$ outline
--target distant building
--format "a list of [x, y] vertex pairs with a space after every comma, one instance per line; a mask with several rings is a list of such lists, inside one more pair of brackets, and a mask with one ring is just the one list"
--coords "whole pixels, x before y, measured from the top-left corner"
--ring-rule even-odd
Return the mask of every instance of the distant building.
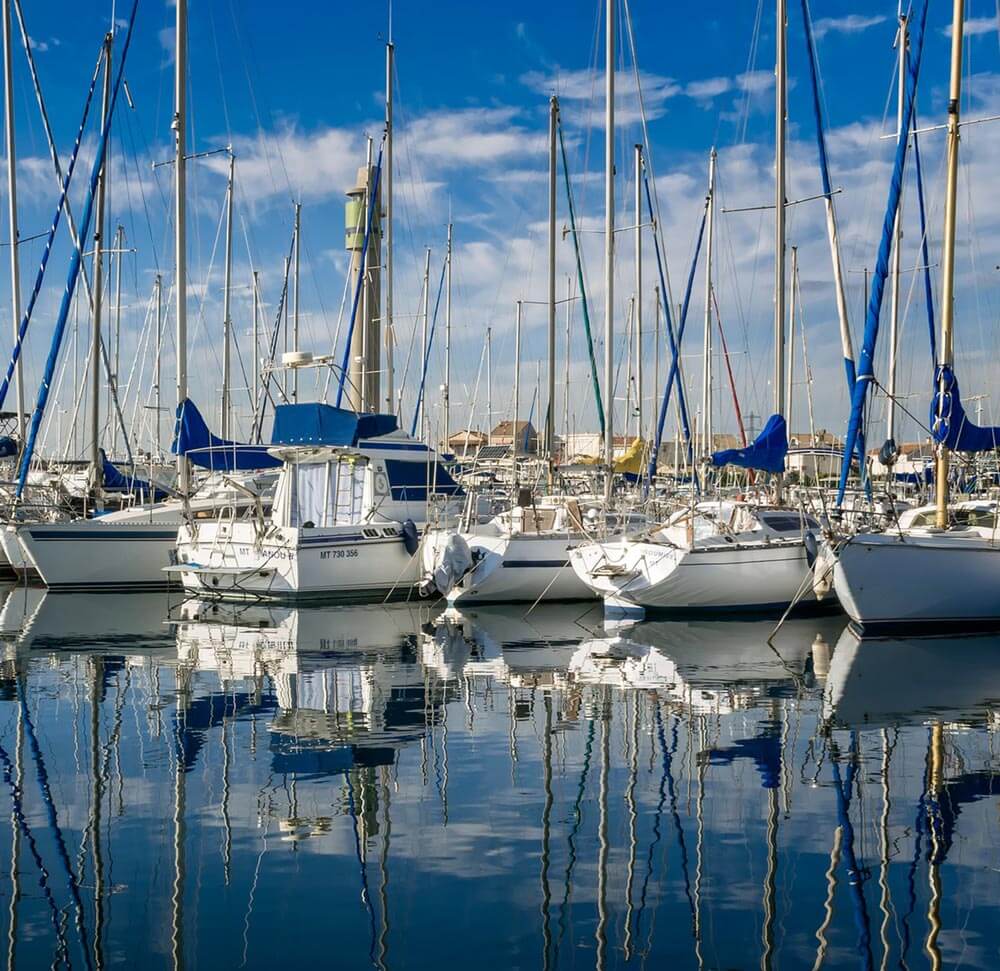
[[446, 446], [447, 451], [459, 457], [468, 457], [476, 454], [481, 447], [487, 443], [488, 436], [482, 431], [467, 429], [453, 434], [447, 439]]
[[[892, 467], [893, 472], [897, 474], [912, 474], [922, 477], [926, 468], [933, 465], [935, 461], [935, 449], [929, 438], [926, 442], [903, 443], [897, 446], [897, 455], [896, 460]], [[889, 471], [886, 465], [881, 461], [880, 448], [869, 449], [871, 475], [875, 476], [886, 475]]]
[[[576, 459], [585, 458], [603, 458], [603, 438], [599, 432], [572, 433], [567, 436], [563, 450], [564, 462], [571, 465]], [[632, 436], [622, 435], [614, 435], [614, 457], [619, 457], [629, 448], [634, 440]]]
[[517, 454], [537, 454], [538, 448], [538, 437], [535, 429], [531, 422], [518, 420], [516, 423], [511, 421], [502, 421], [490, 432], [488, 444], [514, 446]]

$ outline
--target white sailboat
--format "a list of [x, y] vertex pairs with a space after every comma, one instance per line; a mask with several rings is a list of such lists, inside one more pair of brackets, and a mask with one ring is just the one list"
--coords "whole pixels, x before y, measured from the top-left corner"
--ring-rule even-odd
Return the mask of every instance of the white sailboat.
[[270, 453], [283, 461], [271, 511], [259, 507], [247, 516], [230, 515], [184, 523], [177, 536], [176, 565], [167, 570], [192, 594], [236, 600], [270, 599], [279, 600], [408, 596], [420, 578], [419, 535], [430, 514], [458, 515], [462, 492], [433, 451], [396, 427], [394, 416], [356, 414], [324, 404], [279, 405], [275, 433], [286, 422], [298, 430], [287, 438], [304, 443], [273, 446]]
[[[753, 445], [732, 455], [713, 455], [713, 462], [735, 461], [746, 467], [769, 468], [776, 473], [775, 505], [759, 506], [743, 501], [702, 502], [676, 512], [662, 525], [636, 537], [622, 537], [578, 547], [570, 552], [570, 561], [578, 576], [603, 598], [610, 611], [733, 609], [737, 610], [779, 610], [800, 597], [814, 599], [808, 583], [812, 556], [806, 547], [818, 523], [798, 511], [784, 506], [782, 481], [787, 440], [783, 414], [786, 408], [785, 315], [786, 278], [785, 263], [786, 46], [785, 1], [777, 0], [776, 62], [775, 305], [774, 415]], [[706, 322], [705, 409], [708, 413], [710, 372], [711, 326]], [[708, 224], [711, 241], [715, 159], [713, 151], [709, 168]], [[707, 280], [706, 315], [711, 320], [711, 279]], [[711, 448], [711, 438], [705, 438], [706, 451]]]
[[936, 503], [934, 518], [922, 515], [879, 534], [857, 534], [838, 545], [834, 540], [833, 588], [850, 618], [867, 633], [914, 628], [926, 633], [932, 626], [994, 627], [1000, 624], [1000, 548], [995, 511], [972, 519], [961, 509], [949, 504], [949, 447], [967, 450], [995, 447], [996, 430], [975, 428], [964, 416], [953, 371], [955, 252], [964, 1], [955, 0], [953, 12], [950, 86], [947, 129], [947, 161], [942, 272], [941, 321], [934, 434], [939, 443], [935, 473]]

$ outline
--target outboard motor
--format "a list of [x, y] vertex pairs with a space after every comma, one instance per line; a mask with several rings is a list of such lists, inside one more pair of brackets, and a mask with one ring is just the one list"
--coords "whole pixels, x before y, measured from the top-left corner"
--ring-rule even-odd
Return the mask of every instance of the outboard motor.
[[460, 533], [451, 533], [442, 547], [434, 549], [432, 562], [428, 564], [425, 558], [425, 571], [424, 578], [418, 590], [422, 596], [428, 596], [436, 591], [442, 596], [448, 596], [457, 584], [475, 565], [472, 552], [467, 542]]

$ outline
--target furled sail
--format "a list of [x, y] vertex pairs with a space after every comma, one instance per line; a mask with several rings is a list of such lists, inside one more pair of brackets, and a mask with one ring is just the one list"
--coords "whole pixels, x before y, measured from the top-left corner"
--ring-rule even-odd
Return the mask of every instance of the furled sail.
[[784, 472], [786, 455], [788, 450], [786, 423], [783, 416], [776, 414], [771, 416], [762, 431], [752, 443], [744, 448], [723, 450], [712, 454], [711, 463], [715, 466], [735, 465], [744, 468], [779, 473]]
[[935, 390], [930, 407], [930, 424], [932, 435], [937, 442], [954, 451], [965, 452], [979, 452], [996, 450], [1000, 441], [1000, 426], [978, 426], [969, 420], [961, 400], [958, 380], [950, 366], [939, 366], [936, 371]]

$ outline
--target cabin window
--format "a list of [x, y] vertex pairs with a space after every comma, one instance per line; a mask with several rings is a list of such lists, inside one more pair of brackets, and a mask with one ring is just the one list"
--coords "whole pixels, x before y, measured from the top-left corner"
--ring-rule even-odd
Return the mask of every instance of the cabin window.
[[810, 517], [801, 517], [797, 515], [779, 514], [764, 514], [760, 516], [764, 524], [776, 532], [800, 532], [803, 528], [810, 529], [819, 529], [819, 524]]
[[391, 497], [394, 501], [403, 502], [425, 501], [428, 494], [462, 495], [461, 489], [442, 464], [438, 462], [415, 462], [387, 459], [385, 464], [390, 486]]

